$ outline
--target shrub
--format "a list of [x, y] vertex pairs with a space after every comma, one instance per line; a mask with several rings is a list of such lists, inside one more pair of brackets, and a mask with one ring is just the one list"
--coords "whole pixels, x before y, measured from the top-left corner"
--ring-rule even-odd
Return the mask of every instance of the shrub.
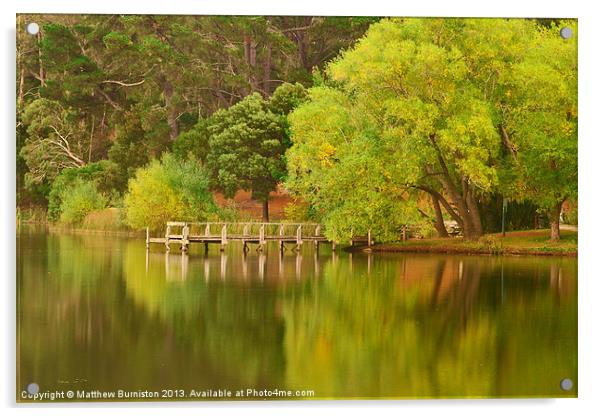
[[133, 228], [138, 229], [149, 227], [154, 230], [162, 229], [167, 221], [201, 221], [206, 219], [209, 214], [217, 212], [210, 190], [208, 174], [200, 162], [193, 158], [182, 161], [178, 160], [170, 154], [166, 154], [161, 161], [153, 160], [148, 166], [138, 169], [134, 177], [129, 181], [127, 193], [124, 198], [124, 204], [126, 212], [126, 223]]
[[185, 206], [186, 212], [185, 218], [191, 220], [205, 220], [210, 213], [215, 213], [217, 209], [214, 200], [213, 195], [209, 190], [209, 185], [210, 181], [208, 173], [201, 162], [197, 159], [193, 157], [183, 160], [179, 160], [171, 154], [165, 154], [161, 161], [161, 166], [169, 187], [179, 194], [183, 201]]
[[[62, 216], [63, 196], [71, 194], [73, 187], [81, 181], [92, 183], [97, 190], [105, 195], [115, 194], [115, 189], [120, 181], [117, 177], [116, 165], [112, 162], [104, 160], [97, 162], [91, 163], [83, 167], [64, 169], [53, 182], [48, 199], [48, 218], [52, 221], [58, 221]], [[112, 196], [111, 199], [116, 199]]]
[[72, 186], [64, 190], [61, 198], [60, 215], [60, 221], [71, 224], [77, 224], [81, 223], [88, 213], [105, 208], [108, 201], [107, 197], [100, 193], [93, 182], [77, 179]]

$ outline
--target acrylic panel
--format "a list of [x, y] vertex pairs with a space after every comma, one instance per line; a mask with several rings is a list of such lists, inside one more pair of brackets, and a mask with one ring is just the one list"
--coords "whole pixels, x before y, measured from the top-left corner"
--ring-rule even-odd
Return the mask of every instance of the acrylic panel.
[[19, 14], [16, 21], [17, 213], [17, 402], [200, 401], [577, 397], [577, 211], [577, 20], [571, 19], [442, 18], [277, 16], [45, 15]]

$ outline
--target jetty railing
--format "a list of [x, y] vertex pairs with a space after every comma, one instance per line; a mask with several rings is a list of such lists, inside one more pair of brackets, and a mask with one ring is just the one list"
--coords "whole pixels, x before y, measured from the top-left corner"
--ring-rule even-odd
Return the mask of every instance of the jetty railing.
[[166, 229], [163, 237], [151, 237], [149, 229], [146, 230], [146, 246], [148, 250], [153, 243], [163, 244], [168, 252], [172, 243], [180, 246], [182, 251], [187, 251], [190, 245], [194, 243], [203, 243], [207, 252], [210, 244], [218, 244], [223, 252], [227, 244], [233, 241], [242, 242], [243, 249], [246, 253], [252, 244], [257, 246], [257, 251], [263, 251], [268, 242], [277, 242], [281, 252], [285, 250], [287, 244], [292, 245], [294, 250], [299, 250], [304, 243], [313, 243], [317, 249], [321, 243], [329, 243], [334, 251], [337, 243], [324, 236], [322, 225], [315, 223], [263, 222], [177, 222], [166, 222]]

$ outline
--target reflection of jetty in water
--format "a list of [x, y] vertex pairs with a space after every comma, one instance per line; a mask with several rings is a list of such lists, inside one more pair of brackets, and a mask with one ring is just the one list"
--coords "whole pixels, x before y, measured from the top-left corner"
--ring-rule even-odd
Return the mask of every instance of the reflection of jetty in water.
[[[278, 252], [271, 254], [264, 252], [258, 252], [251, 255], [237, 250], [235, 252], [223, 251], [216, 253], [195, 254], [191, 255], [186, 252], [176, 253], [167, 252], [163, 253], [153, 252], [146, 250], [146, 274], [152, 273], [154, 275], [164, 272], [167, 281], [183, 281], [194, 276], [202, 276], [206, 282], [212, 279], [243, 281], [256, 279], [261, 281], [284, 280], [294, 280], [299, 281], [305, 278], [312, 278], [320, 275], [323, 267], [327, 264], [336, 262], [340, 255], [336, 252], [330, 252], [326, 255], [322, 254], [317, 250], [308, 251]], [[353, 270], [352, 253], [343, 255], [349, 260], [351, 273]], [[372, 259], [372, 254], [361, 254], [368, 259], [368, 265], [370, 270]]]
[[[506, 295], [505, 280], [522, 275], [525, 262], [501, 257], [433, 256], [417, 255], [390, 256], [385, 254], [359, 253], [344, 253], [313, 250], [286, 252], [260, 252], [249, 254], [239, 250], [223, 251], [211, 254], [169, 253], [153, 252], [146, 250], [146, 274], [161, 275], [168, 281], [183, 281], [201, 276], [206, 282], [213, 280], [242, 282], [258, 281], [270, 283], [293, 281], [322, 277], [325, 268], [345, 270], [349, 278], [378, 277], [392, 272], [399, 276], [395, 289], [402, 292], [419, 288], [420, 297], [428, 304], [435, 305], [444, 302], [468, 302], [477, 295], [482, 275], [495, 280], [499, 290], [496, 296], [503, 302]], [[562, 261], [552, 262], [546, 268], [537, 261], [533, 264], [534, 274], [549, 278], [549, 287], [560, 297], [573, 295], [573, 287], [564, 283]], [[534, 281], [525, 280], [524, 285], [532, 285]]]

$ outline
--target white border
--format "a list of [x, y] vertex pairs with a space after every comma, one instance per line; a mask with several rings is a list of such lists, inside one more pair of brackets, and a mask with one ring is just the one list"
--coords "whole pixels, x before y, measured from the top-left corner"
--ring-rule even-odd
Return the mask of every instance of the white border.
[[[3, 373], [0, 379], [1, 404], [7, 414], [27, 414], [79, 415], [84, 411], [92, 415], [104, 415], [109, 411], [116, 414], [131, 414], [134, 408], [143, 407], [146, 415], [217, 413], [271, 414], [343, 411], [347, 413], [363, 414], [370, 410], [392, 414], [423, 412], [440, 415], [501, 415], [531, 413], [551, 415], [594, 414], [602, 408], [600, 375], [602, 347], [600, 332], [602, 274], [599, 270], [602, 231], [601, 164], [601, 114], [600, 61], [602, 16], [595, 11], [594, 1], [567, 0], [530, 3], [523, 0], [506, 0], [501, 2], [439, 1], [413, 1], [401, 2], [374, 0], [360, 2], [312, 0], [222, 0], [215, 2], [172, 0], [167, 2], [104, 0], [93, 3], [80, 0], [19, 0], [18, 4], [2, 4], [2, 69], [3, 96], [1, 111], [3, 136], [1, 140], [2, 208], [1, 264], [4, 268], [2, 295], [3, 305], [1, 354]], [[579, 143], [579, 206], [580, 210], [579, 267], [579, 399], [537, 400], [439, 400], [394, 402], [380, 401], [365, 401], [237, 403], [134, 404], [33, 406], [18, 406], [14, 405], [15, 365], [15, 181], [14, 141], [15, 111], [15, 54], [14, 49], [15, 17], [16, 13], [113, 13], [202, 14], [343, 15], [456, 16], [554, 17], [579, 17], [579, 100], [580, 104]]]

